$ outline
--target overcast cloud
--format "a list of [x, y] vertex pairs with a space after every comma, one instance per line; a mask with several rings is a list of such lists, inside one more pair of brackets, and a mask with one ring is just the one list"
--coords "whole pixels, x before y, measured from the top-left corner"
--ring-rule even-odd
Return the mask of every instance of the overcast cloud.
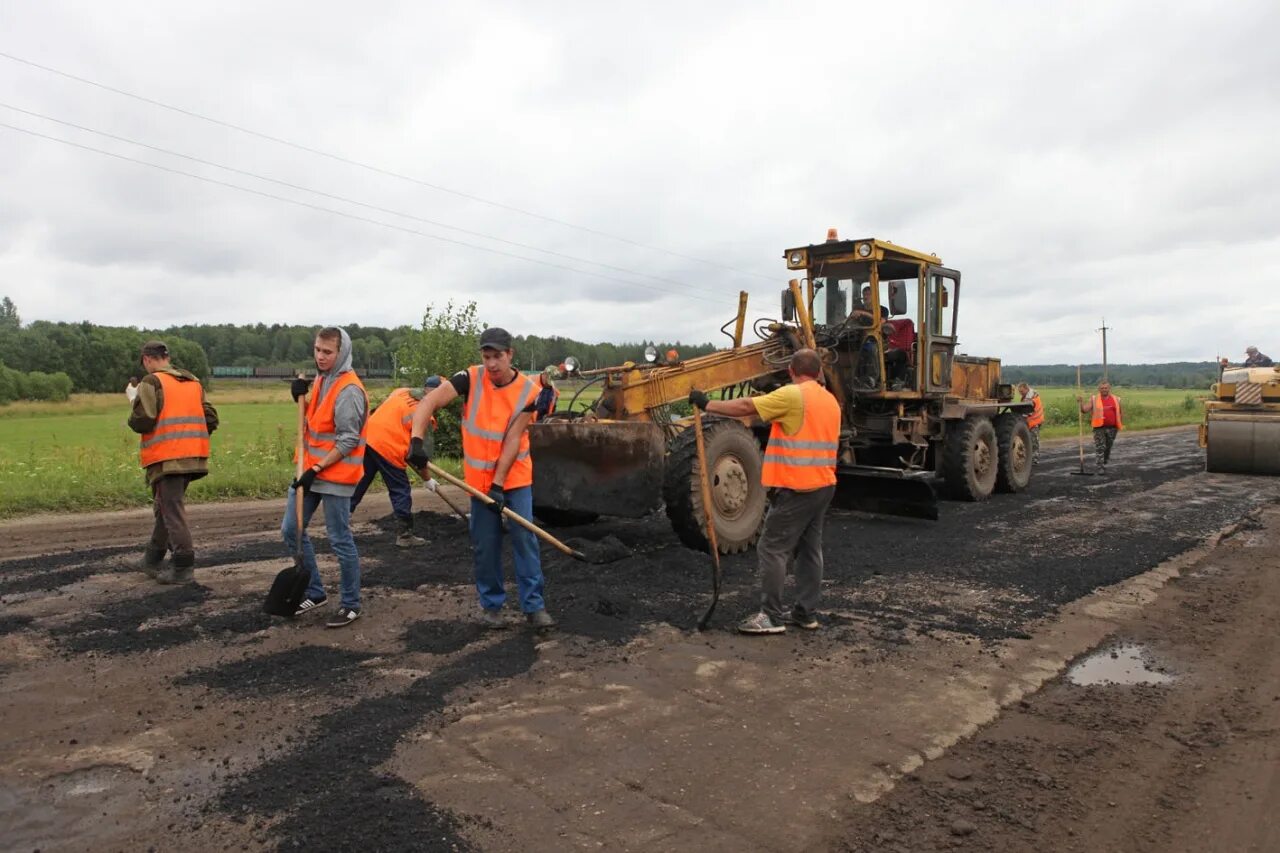
[[[960, 349], [1020, 363], [1098, 361], [1105, 315], [1112, 361], [1204, 360], [1254, 344], [1280, 357], [1280, 5], [1273, 2], [1014, 4], [585, 3], [112, 3], [0, 0], [0, 51], [259, 131], [493, 201], [672, 251], [667, 255], [342, 164], [0, 59], [0, 103], [418, 218], [406, 219], [137, 148], [0, 107], [0, 122], [278, 196], [591, 273], [534, 264], [170, 174], [0, 128], [0, 292], [15, 300], [24, 318], [151, 326], [201, 322], [414, 324], [428, 305], [476, 300], [483, 320], [518, 332], [599, 340], [714, 340], [746, 288], [756, 312], [775, 315], [787, 247], [821, 241], [830, 225], [846, 237], [877, 236], [937, 254], [963, 272]], [[573, 260], [451, 231], [444, 224], [585, 260]]]

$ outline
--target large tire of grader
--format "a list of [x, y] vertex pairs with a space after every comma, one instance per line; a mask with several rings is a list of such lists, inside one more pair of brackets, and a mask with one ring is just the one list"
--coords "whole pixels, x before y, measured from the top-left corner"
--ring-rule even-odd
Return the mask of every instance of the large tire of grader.
[[[703, 420], [706, 455], [717, 521], [716, 532], [720, 552], [726, 554], [743, 552], [753, 546], [759, 536], [767, 504], [766, 492], [761, 483], [763, 456], [759, 443], [751, 431], [736, 420], [707, 417]], [[709, 547], [705, 533], [705, 518], [694, 429], [690, 426], [674, 439], [667, 458], [663, 494], [667, 514], [681, 542], [691, 548], [706, 551]]]
[[970, 415], [961, 421], [949, 422], [943, 450], [943, 475], [947, 491], [952, 498], [969, 501], [984, 501], [990, 496], [996, 484], [999, 452], [996, 430], [990, 418], [980, 415]]
[[1030, 430], [1023, 416], [1013, 413], [1006, 413], [997, 417], [994, 422], [998, 449], [997, 475], [995, 487], [996, 491], [1004, 493], [1014, 493], [1022, 491], [1029, 485], [1032, 474], [1032, 447]]

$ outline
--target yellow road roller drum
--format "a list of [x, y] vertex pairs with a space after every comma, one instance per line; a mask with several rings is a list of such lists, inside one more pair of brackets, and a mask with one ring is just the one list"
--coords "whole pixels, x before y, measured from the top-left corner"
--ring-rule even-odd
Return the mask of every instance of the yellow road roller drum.
[[1205, 419], [1200, 429], [1200, 445], [1206, 449], [1206, 470], [1215, 473], [1231, 473], [1280, 475], [1280, 368], [1240, 368], [1224, 368], [1220, 381], [1213, 386], [1211, 399], [1206, 401]]

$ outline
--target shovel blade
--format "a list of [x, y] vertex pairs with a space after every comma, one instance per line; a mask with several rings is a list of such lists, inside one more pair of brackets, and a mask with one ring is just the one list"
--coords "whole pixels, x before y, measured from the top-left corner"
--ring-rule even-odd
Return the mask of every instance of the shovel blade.
[[298, 563], [278, 572], [263, 603], [263, 611], [269, 615], [293, 617], [304, 599], [310, 580], [310, 573]]

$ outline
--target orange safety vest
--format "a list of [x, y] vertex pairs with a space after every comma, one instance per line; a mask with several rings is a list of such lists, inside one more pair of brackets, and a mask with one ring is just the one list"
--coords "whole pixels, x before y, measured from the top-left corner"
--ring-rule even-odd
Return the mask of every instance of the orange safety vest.
[[142, 435], [140, 442], [140, 462], [144, 468], [163, 461], [185, 458], [208, 458], [210, 454], [209, 434], [203, 407], [203, 396], [201, 382], [180, 379], [170, 374], [157, 372], [153, 374], [159, 381], [163, 392], [163, 405], [152, 431]]
[[[1094, 395], [1092, 399], [1092, 418], [1091, 423], [1093, 428], [1098, 428], [1104, 426], [1105, 409], [1101, 395]], [[1115, 400], [1116, 422], [1116, 426], [1118, 430], [1123, 428], [1121, 413], [1121, 402], [1119, 397], [1113, 394], [1110, 396]]]
[[[311, 468], [320, 463], [336, 445], [335, 403], [342, 390], [353, 384], [367, 397], [364, 387], [355, 372], [348, 370], [331, 379], [321, 401], [317, 392], [325, 378], [318, 376], [313, 384], [306, 412], [306, 432], [304, 440], [304, 468]], [[322, 481], [355, 486], [363, 476], [363, 464], [368, 422], [366, 418], [366, 423], [362, 426], [359, 443], [347, 455], [318, 473], [316, 479]]]
[[[501, 388], [494, 386], [482, 366], [473, 366], [468, 369], [470, 384], [462, 427], [465, 482], [482, 492], [491, 487], [506, 432], [525, 408], [535, 402], [540, 389], [540, 383], [529, 377], [522, 375]], [[533, 480], [533, 469], [527, 431], [521, 434], [517, 455], [503, 483], [506, 490], [530, 486]]]
[[785, 435], [780, 420], [773, 422], [764, 458], [761, 481], [766, 488], [784, 488], [796, 491], [811, 491], [835, 484], [841, 414], [839, 405], [832, 394], [816, 381], [808, 380], [799, 384], [803, 397], [803, 418], [801, 428], [793, 435]]
[[408, 452], [413, 414], [419, 402], [408, 388], [400, 388], [393, 391], [374, 411], [368, 419], [367, 434], [367, 445], [392, 465], [403, 469]]
[[1033, 399], [1033, 411], [1027, 418], [1027, 424], [1029, 428], [1034, 428], [1043, 424], [1045, 418], [1042, 398], [1037, 394]]

